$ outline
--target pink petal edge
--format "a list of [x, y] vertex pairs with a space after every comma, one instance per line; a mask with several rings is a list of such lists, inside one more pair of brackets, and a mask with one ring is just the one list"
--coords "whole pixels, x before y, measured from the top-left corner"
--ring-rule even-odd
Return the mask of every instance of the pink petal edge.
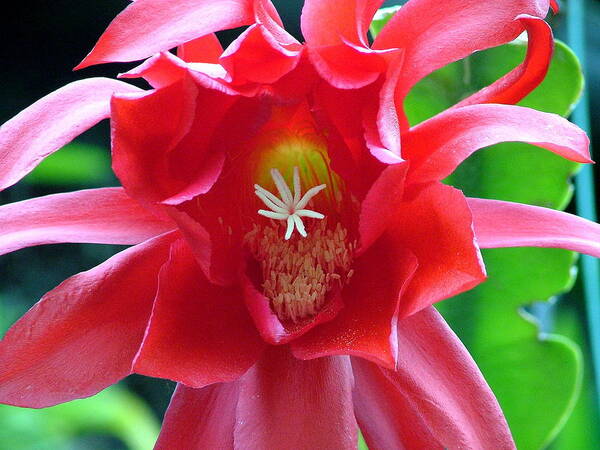
[[68, 242], [73, 243], [123, 244], [127, 245], [140, 243], [148, 239], [176, 228], [176, 224], [167, 218], [160, 219], [149, 212], [125, 193], [122, 188], [100, 188], [45, 196], [0, 206], [0, 255], [30, 246]]
[[467, 198], [468, 204], [472, 212], [475, 234], [480, 248], [523, 247], [542, 247], [561, 248], [600, 257], [600, 225], [569, 213], [541, 207], [503, 201], [474, 198]]
[[91, 78], [73, 82], [42, 98], [18, 114], [0, 127], [0, 190], [13, 185], [39, 164], [42, 160], [62, 147], [83, 132], [110, 115], [110, 98], [116, 93], [140, 92], [140, 89], [120, 81], [103, 78]]

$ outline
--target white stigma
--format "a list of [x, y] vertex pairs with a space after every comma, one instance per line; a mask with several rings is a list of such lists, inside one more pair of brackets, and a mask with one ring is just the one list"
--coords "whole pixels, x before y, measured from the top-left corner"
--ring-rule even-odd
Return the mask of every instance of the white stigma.
[[273, 219], [278, 220], [287, 221], [287, 227], [285, 235], [285, 240], [289, 240], [295, 228], [301, 236], [306, 237], [307, 235], [304, 225], [302, 221], [302, 217], [309, 217], [317, 219], [324, 219], [324, 215], [315, 211], [304, 209], [310, 200], [322, 190], [326, 188], [325, 184], [319, 185], [311, 188], [301, 197], [301, 187], [298, 167], [294, 167], [293, 172], [293, 185], [294, 191], [293, 195], [280, 172], [273, 167], [270, 172], [281, 198], [278, 197], [257, 184], [254, 185], [256, 194], [270, 210], [259, 209], [257, 214]]

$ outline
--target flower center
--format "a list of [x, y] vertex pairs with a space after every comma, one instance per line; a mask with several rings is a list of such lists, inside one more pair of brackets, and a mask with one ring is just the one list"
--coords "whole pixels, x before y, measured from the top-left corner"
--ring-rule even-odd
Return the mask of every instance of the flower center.
[[326, 141], [316, 130], [308, 107], [281, 110], [268, 130], [261, 134], [248, 165], [254, 188], [255, 202], [251, 202], [255, 224], [246, 229], [245, 245], [256, 263], [251, 270], [257, 286], [269, 300], [271, 309], [284, 324], [300, 324], [336, 306], [336, 295], [350, 281], [356, 244], [351, 231], [355, 229], [355, 214], [352, 197], [346, 191], [343, 181], [331, 168]]
[[300, 179], [298, 167], [294, 166], [293, 177], [294, 194], [292, 195], [291, 191], [280, 172], [276, 169], [271, 169], [271, 175], [276, 186], [282, 198], [278, 198], [273, 194], [259, 185], [255, 183], [256, 194], [271, 211], [262, 209], [258, 210], [258, 214], [276, 220], [284, 220], [288, 223], [285, 235], [285, 240], [289, 240], [295, 228], [301, 236], [306, 237], [307, 234], [301, 217], [309, 217], [317, 219], [324, 219], [324, 215], [315, 211], [305, 209], [309, 201], [322, 190], [326, 188], [325, 183], [310, 189], [302, 196]]
[[296, 323], [314, 316], [326, 305], [328, 293], [334, 289], [343, 287], [350, 279], [353, 273], [351, 269], [356, 243], [349, 240], [347, 230], [339, 223], [332, 229], [327, 227], [327, 219], [316, 223], [304, 239], [285, 240], [281, 238], [281, 227], [274, 222], [265, 226], [256, 225], [246, 236], [246, 241], [252, 254], [261, 266], [263, 278], [262, 286], [264, 295], [270, 299], [272, 308], [281, 320]]

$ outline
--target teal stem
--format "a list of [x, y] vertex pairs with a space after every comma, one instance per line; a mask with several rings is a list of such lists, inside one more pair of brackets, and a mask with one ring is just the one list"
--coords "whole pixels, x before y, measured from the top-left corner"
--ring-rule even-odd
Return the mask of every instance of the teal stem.
[[[596, 405], [600, 411], [600, 267], [598, 259], [583, 254], [580, 260], [581, 274], [586, 305], [586, 311], [595, 385], [597, 398]], [[569, 0], [567, 14], [567, 42], [580, 60], [584, 73], [586, 73], [585, 22], [585, 0]], [[597, 221], [593, 168], [589, 165], [585, 165], [578, 174], [575, 180], [576, 190], [576, 206], [578, 215], [593, 221]], [[590, 128], [589, 102], [586, 89], [584, 89], [580, 102], [573, 112], [571, 120], [589, 134]]]

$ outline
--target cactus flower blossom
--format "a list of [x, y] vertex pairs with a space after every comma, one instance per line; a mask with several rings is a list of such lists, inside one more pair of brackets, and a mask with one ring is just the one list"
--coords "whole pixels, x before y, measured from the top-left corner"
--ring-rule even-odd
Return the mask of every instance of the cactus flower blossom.
[[[590, 162], [586, 134], [561, 117], [514, 105], [542, 81], [552, 55], [552, 34], [544, 19], [550, 7], [549, 0], [409, 0], [369, 44], [367, 30], [381, 0], [306, 0], [302, 12], [303, 44], [286, 32], [270, 0], [136, 0], [117, 16], [79, 68], [101, 63], [144, 60], [120, 78], [144, 78], [152, 88], [143, 90], [120, 80], [94, 78], [71, 83], [35, 103], [2, 126], [0, 133], [0, 190], [17, 182], [46, 157], [101, 120], [110, 117], [113, 169], [123, 186], [50, 195], [0, 206], [0, 253], [6, 253], [29, 246], [63, 242], [80, 242], [133, 245], [96, 267], [68, 279], [48, 293], [8, 331], [0, 344], [0, 403], [38, 408], [92, 395], [133, 372], [178, 382], [156, 448], [260, 448], [337, 449], [356, 448], [359, 427], [371, 449], [404, 448], [513, 449], [514, 442], [497, 402], [471, 357], [431, 304], [477, 286], [487, 277], [479, 249], [516, 246], [560, 247], [600, 256], [600, 226], [570, 214], [522, 204], [465, 197], [461, 191], [440, 182], [473, 152], [499, 142], [522, 141], [581, 163]], [[405, 94], [424, 76], [475, 51], [509, 42], [526, 30], [530, 45], [524, 62], [496, 82], [429, 120], [411, 127], [402, 109]], [[224, 50], [214, 32], [246, 27]]]

